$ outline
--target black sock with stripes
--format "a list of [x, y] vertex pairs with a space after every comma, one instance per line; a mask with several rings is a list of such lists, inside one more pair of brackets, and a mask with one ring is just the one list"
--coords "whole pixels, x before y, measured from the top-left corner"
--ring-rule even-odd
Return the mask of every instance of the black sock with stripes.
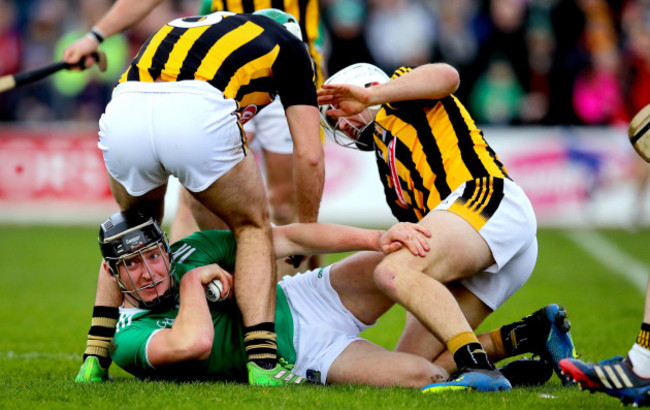
[[482, 369], [486, 369], [490, 370], [494, 369], [488, 359], [487, 354], [474, 332], [470, 331], [464, 331], [454, 336], [446, 342], [447, 348], [452, 355], [458, 369], [461, 371], [467, 368]]
[[509, 357], [529, 352], [532, 350], [531, 345], [532, 336], [529, 327], [523, 320], [502, 326], [499, 330], [503, 343], [503, 347], [507, 357]]
[[115, 307], [101, 306], [94, 306], [91, 327], [88, 334], [87, 345], [83, 357], [84, 362], [88, 356], [94, 356], [98, 357], [100, 364], [104, 369], [108, 369], [112, 361], [110, 357], [110, 349], [113, 337], [114, 337], [116, 324], [119, 316], [119, 309]]
[[639, 345], [643, 348], [647, 350], [650, 350], [650, 324], [646, 323], [642, 323], [641, 328], [637, 337], [636, 342]]
[[480, 343], [470, 343], [459, 348], [453, 355], [453, 358], [459, 369], [467, 368], [480, 369], [493, 370], [494, 366], [489, 362], [487, 354], [483, 347]]
[[545, 348], [545, 342], [551, 327], [551, 324], [547, 318], [545, 308], [541, 308], [520, 320], [501, 327], [500, 332], [504, 349], [507, 357], [527, 353], [540, 354], [540, 351]]
[[244, 343], [248, 360], [253, 362], [263, 369], [273, 369], [277, 364], [277, 344], [276, 340], [275, 327], [273, 322], [263, 322], [256, 325], [244, 328]]

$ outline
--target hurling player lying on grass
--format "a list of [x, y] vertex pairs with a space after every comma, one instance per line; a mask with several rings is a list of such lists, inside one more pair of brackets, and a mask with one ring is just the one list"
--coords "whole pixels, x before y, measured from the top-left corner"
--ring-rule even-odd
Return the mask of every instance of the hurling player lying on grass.
[[[138, 213], [116, 213], [101, 226], [99, 239], [106, 270], [119, 285], [125, 297], [113, 343], [112, 360], [126, 371], [140, 378], [178, 380], [201, 379], [247, 382], [246, 340], [242, 337], [242, 321], [231, 288], [236, 246], [231, 231], [205, 231], [197, 232], [169, 246], [166, 237], [154, 219]], [[432, 362], [415, 355], [390, 351], [360, 337], [359, 333], [372, 325], [395, 303], [375, 287], [372, 271], [384, 255], [405, 246], [415, 255], [423, 255], [428, 251], [425, 238], [431, 234], [419, 225], [400, 222], [387, 231], [381, 231], [326, 224], [295, 224], [273, 228], [273, 241], [277, 259], [299, 254], [370, 250], [349, 256], [329, 266], [284, 279], [277, 285], [276, 314], [277, 349], [283, 359], [293, 370], [285, 375], [298, 385], [308, 380], [320, 383], [350, 383], [380, 386], [400, 386], [422, 388], [430, 384], [444, 382], [456, 368], [448, 351]], [[506, 357], [528, 352], [549, 356], [547, 341], [557, 336], [544, 308], [518, 322], [479, 336], [490, 357], [497, 361]], [[519, 360], [502, 369], [514, 385], [543, 383], [552, 376], [552, 367], [539, 360]], [[90, 381], [108, 379], [108, 373], [89, 355], [77, 377]], [[220, 280], [222, 301], [207, 302], [205, 287], [215, 279]], [[516, 333], [519, 343], [509, 340]], [[502, 341], [501, 334], [509, 335]]]

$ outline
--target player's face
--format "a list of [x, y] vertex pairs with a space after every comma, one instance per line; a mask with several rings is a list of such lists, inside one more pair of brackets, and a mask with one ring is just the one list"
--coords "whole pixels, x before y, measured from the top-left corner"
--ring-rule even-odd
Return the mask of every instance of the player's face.
[[170, 284], [170, 280], [163, 280], [168, 279], [169, 273], [169, 264], [168, 255], [157, 244], [125, 260], [119, 264], [120, 282], [130, 291], [136, 290], [141, 300], [147, 302], [151, 301], [163, 294], [169, 289]]
[[336, 125], [337, 128], [345, 133], [349, 137], [357, 141], [361, 132], [370, 122], [374, 120], [369, 110], [365, 110], [359, 114], [353, 116], [347, 117], [343, 117], [339, 119]]

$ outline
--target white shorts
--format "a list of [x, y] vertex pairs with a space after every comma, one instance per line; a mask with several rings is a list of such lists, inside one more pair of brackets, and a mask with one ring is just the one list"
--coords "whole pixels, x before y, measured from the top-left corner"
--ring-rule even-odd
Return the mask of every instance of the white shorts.
[[263, 109], [258, 113], [244, 125], [244, 131], [254, 133], [254, 136], [249, 145], [253, 149], [260, 148], [266, 151], [281, 154], [291, 154], [293, 151], [293, 142], [286, 117], [284, 108], [278, 96], [274, 101]]
[[330, 277], [331, 265], [324, 268], [317, 269], [293, 276], [285, 276], [279, 284], [284, 291], [292, 313], [294, 324], [294, 345], [296, 352], [296, 360], [293, 372], [306, 378], [308, 370], [314, 372], [320, 372], [321, 383], [326, 383], [328, 371], [334, 360], [355, 340], [361, 340], [360, 332], [372, 326], [362, 323], [348, 310], [343, 305], [338, 294], [331, 286]]
[[[534, 211], [530, 202], [522, 189], [515, 183], [508, 179], [503, 179], [503, 195], [496, 209], [478, 231], [487, 243], [496, 262], [483, 272], [461, 281], [463, 285], [493, 310], [496, 309], [525, 284], [532, 272], [536, 263], [538, 248], [536, 236], [537, 225]], [[462, 184], [433, 210], [448, 210], [453, 213], [452, 204], [457, 204], [469, 183]], [[471, 219], [460, 213], [454, 212], [465, 219]]]
[[201, 192], [226, 173], [246, 156], [245, 140], [235, 112], [237, 105], [233, 99], [225, 99], [220, 91], [203, 81], [190, 81], [149, 83], [139, 82], [127, 82], [119, 84], [114, 90], [112, 98], [99, 122], [99, 139], [98, 146], [102, 151], [107, 171], [133, 196], [140, 196], [166, 183], [170, 175], [177, 177], [181, 184], [192, 192]]

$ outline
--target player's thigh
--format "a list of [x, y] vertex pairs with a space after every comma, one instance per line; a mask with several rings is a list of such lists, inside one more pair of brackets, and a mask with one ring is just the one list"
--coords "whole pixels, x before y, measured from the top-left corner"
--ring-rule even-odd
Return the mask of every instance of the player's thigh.
[[182, 188], [182, 196], [187, 207], [199, 230], [211, 230], [216, 229], [220, 230], [229, 229], [229, 228], [225, 221], [219, 217], [184, 188]]
[[364, 323], [373, 323], [395, 303], [383, 292], [378, 289], [374, 282], [373, 273], [377, 265], [383, 259], [383, 254], [379, 252], [360, 252], [348, 256], [332, 265], [330, 276], [331, 285], [336, 291], [343, 305], [356, 317]]
[[473, 275], [494, 263], [489, 246], [483, 238], [466, 220], [451, 212], [434, 210], [428, 213], [419, 223], [428, 229], [432, 234], [430, 241], [430, 248], [435, 251], [427, 262], [425, 272], [435, 277], [444, 283], [449, 282]]
[[122, 212], [137, 209], [155, 218], [161, 223], [164, 213], [164, 200], [167, 187], [167, 183], [152, 189], [145, 193], [139, 196], [134, 196], [129, 193], [124, 186], [109, 174], [108, 178], [111, 191]]
[[268, 212], [264, 185], [260, 172], [252, 155], [248, 155], [241, 161], [203, 191], [192, 193], [196, 198], [211, 211], [223, 219], [234, 230], [242, 224], [251, 224], [261, 226], [268, 225]]
[[340, 384], [344, 383], [363, 384], [378, 386], [397, 386], [419, 388], [431, 383], [443, 381], [448, 377], [448, 372], [421, 357], [404, 353], [392, 352], [365, 340], [356, 340], [349, 345], [334, 361], [330, 367], [327, 379], [327, 383]]
[[413, 255], [405, 248], [386, 256], [382, 263], [383, 267], [387, 267], [392, 271], [399, 272], [404, 265], [412, 270], [421, 271], [441, 282], [445, 283], [471, 276], [493, 263], [490, 250], [486, 242], [472, 227], [467, 221], [455, 214], [448, 212], [435, 210], [428, 213], [419, 223], [430, 231], [432, 235], [427, 240], [431, 250], [423, 257]]

